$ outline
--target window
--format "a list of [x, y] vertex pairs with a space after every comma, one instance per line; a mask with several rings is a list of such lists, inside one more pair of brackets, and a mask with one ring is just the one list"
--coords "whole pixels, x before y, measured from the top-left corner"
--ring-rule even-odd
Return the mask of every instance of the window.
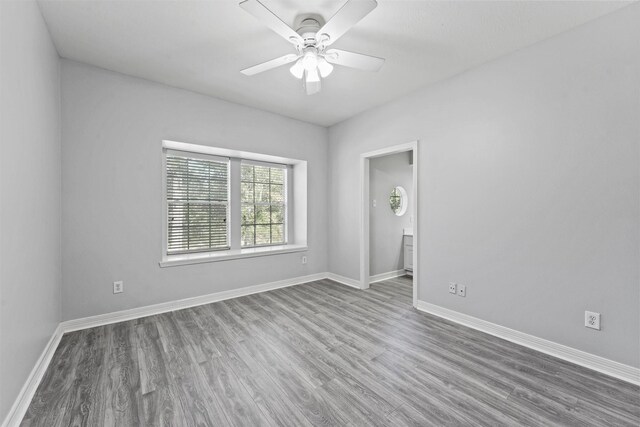
[[166, 187], [168, 227], [167, 236], [167, 254], [178, 254], [229, 249], [228, 207], [229, 191], [229, 159], [218, 159], [211, 157], [167, 153], [166, 162]]
[[163, 141], [163, 213], [164, 223], [161, 267], [307, 251], [307, 161], [229, 149], [198, 145], [173, 141]]
[[241, 247], [247, 247], [282, 244], [286, 243], [286, 189], [285, 182], [286, 170], [284, 166], [270, 166], [243, 162], [241, 168], [241, 194], [242, 212], [241, 235]]
[[396, 186], [391, 192], [389, 199], [390, 206], [395, 215], [400, 216], [404, 215], [406, 213], [407, 209], [408, 196], [405, 189], [400, 186]]

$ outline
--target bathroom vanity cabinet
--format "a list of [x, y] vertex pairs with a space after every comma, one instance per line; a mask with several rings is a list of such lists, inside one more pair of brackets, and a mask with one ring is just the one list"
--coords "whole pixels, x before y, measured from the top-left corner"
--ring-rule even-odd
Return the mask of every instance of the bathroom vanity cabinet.
[[404, 268], [407, 274], [411, 276], [413, 275], [413, 235], [406, 235], [406, 233], [403, 237], [404, 261]]

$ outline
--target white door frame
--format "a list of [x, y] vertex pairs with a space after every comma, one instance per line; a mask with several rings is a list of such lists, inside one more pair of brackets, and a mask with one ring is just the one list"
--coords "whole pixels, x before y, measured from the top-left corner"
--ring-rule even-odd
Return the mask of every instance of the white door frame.
[[418, 211], [418, 166], [419, 162], [418, 149], [418, 139], [409, 143], [397, 145], [366, 153], [361, 154], [360, 159], [361, 193], [361, 197], [360, 264], [360, 287], [363, 289], [368, 289], [370, 284], [370, 234], [370, 209], [369, 205], [370, 193], [370, 159], [397, 153], [411, 151], [413, 152], [413, 187], [411, 215], [413, 216], [413, 304], [415, 308], [418, 298], [419, 269], [418, 256], [419, 252]]

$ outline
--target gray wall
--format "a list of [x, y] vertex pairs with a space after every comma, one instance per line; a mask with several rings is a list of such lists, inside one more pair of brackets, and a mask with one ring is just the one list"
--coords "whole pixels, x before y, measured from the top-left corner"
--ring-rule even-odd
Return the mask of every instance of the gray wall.
[[0, 221], [0, 421], [4, 419], [24, 383], [60, 320], [60, 296], [61, 274], [60, 249], [60, 153], [59, 82], [58, 57], [36, 4], [30, 1], [13, 2], [1, 1], [0, 6], [0, 52], [1, 64], [0, 93], [0, 203], [2, 210]]
[[[418, 223], [421, 241], [419, 299], [636, 367], [640, 366], [640, 266], [640, 179], [639, 175], [640, 113], [640, 5], [635, 5], [343, 122], [330, 129], [330, 248], [330, 272], [358, 279], [359, 154], [384, 147], [419, 139], [420, 191]], [[602, 332], [583, 327], [584, 310], [602, 312]], [[467, 285], [466, 299], [447, 294], [447, 285], [451, 280]]]
[[[327, 270], [327, 201], [326, 186], [328, 143], [327, 129], [273, 114], [66, 60], [62, 63], [63, 217], [63, 319], [72, 319], [306, 275]], [[299, 253], [163, 268], [158, 265], [162, 252], [161, 143], [163, 139], [236, 149], [304, 160], [308, 160], [308, 265], [301, 265]], [[124, 280], [124, 293], [114, 295], [111, 288], [114, 280]]]
[[[412, 195], [413, 189], [413, 168], [410, 164], [410, 152], [405, 152], [371, 159], [370, 165], [370, 274], [374, 275], [396, 271], [404, 268], [403, 248], [403, 229], [411, 226], [411, 211], [413, 207]], [[395, 186], [401, 186], [407, 191], [408, 197], [407, 212], [402, 216], [397, 216], [391, 209], [389, 203], [389, 195]], [[376, 207], [371, 203], [376, 200]]]

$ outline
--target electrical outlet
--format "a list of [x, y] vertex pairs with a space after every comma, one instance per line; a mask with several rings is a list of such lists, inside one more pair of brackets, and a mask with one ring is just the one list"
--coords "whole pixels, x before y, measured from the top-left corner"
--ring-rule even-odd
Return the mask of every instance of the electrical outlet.
[[585, 311], [585, 327], [591, 328], [593, 329], [600, 330], [600, 317], [601, 317], [600, 313]]
[[456, 283], [451, 282], [450, 284], [449, 282], [449, 293], [456, 294], [457, 292], [457, 287]]
[[303, 264], [307, 264], [307, 256], [302, 256], [301, 259], [301, 263]]
[[113, 293], [115, 294], [124, 292], [123, 291], [123, 281], [114, 281], [113, 284]]
[[467, 296], [466, 295], [466, 285], [458, 285], [457, 288], [457, 295], [463, 297]]
[[372, 204], [373, 207], [375, 208], [377, 206], [377, 202], [376, 199], [373, 199]]

